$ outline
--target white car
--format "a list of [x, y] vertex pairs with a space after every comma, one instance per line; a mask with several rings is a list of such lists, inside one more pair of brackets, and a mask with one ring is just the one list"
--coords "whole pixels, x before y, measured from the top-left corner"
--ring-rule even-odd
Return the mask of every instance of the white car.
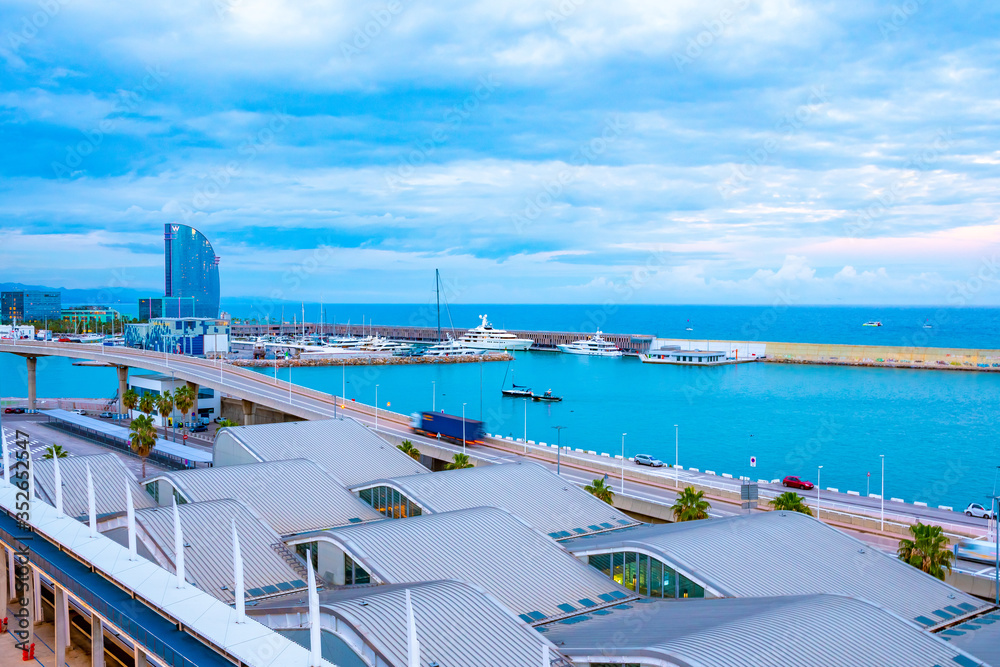
[[976, 503], [970, 503], [964, 512], [967, 516], [991, 519], [995, 519], [995, 514], [991, 509], [987, 508], [980, 504]]
[[85, 410], [79, 409], [73, 409], [71, 412], [78, 415], [85, 416], [86, 414]]
[[645, 465], [653, 467], [663, 467], [664, 463], [650, 455], [642, 454], [634, 456], [634, 460], [637, 465]]

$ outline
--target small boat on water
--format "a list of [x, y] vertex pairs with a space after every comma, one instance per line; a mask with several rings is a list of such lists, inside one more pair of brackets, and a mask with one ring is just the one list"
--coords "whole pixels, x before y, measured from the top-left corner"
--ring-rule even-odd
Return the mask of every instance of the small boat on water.
[[534, 401], [549, 402], [559, 402], [563, 400], [561, 396], [554, 396], [551, 389], [550, 389], [543, 393], [545, 394], [537, 395], [532, 394], [532, 398]]
[[478, 356], [484, 354], [484, 350], [470, 348], [455, 340], [448, 333], [447, 342], [438, 344], [426, 349], [421, 356], [430, 357]]
[[879, 321], [870, 321], [863, 323], [862, 327], [863, 326], [868, 327], [879, 327], [883, 326], [881, 322]]
[[[502, 395], [510, 397], [525, 398], [529, 398], [534, 397], [530, 387], [523, 385], [517, 385], [514, 381], [514, 372], [511, 368], [510, 370], [512, 382], [511, 388], [502, 388]], [[506, 379], [506, 372], [505, 374], [505, 381]]]
[[622, 353], [614, 344], [603, 339], [601, 330], [597, 330], [595, 335], [586, 339], [574, 341], [575, 342], [557, 345], [558, 349], [565, 353], [581, 355], [611, 357], [621, 357]]

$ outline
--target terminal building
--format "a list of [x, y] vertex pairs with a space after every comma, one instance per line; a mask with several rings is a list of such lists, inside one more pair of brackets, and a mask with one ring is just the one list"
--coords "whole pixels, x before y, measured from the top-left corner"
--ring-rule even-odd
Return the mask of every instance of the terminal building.
[[230, 326], [228, 322], [214, 319], [188, 318], [159, 318], [146, 323], [127, 323], [124, 328], [125, 346], [148, 350], [160, 351], [197, 356], [212, 356], [229, 354]]
[[0, 291], [0, 316], [4, 323], [23, 322], [43, 322], [49, 320], [56, 321], [61, 318], [61, 292], [34, 290]]

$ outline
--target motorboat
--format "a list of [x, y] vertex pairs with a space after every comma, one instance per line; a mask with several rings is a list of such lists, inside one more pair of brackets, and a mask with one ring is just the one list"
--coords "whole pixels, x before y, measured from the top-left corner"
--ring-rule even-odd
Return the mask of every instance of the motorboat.
[[594, 336], [569, 343], [556, 345], [558, 349], [565, 353], [581, 355], [609, 357], [621, 357], [622, 353], [614, 344], [602, 338], [602, 333], [599, 329]]
[[868, 327], [879, 327], [883, 326], [881, 322], [879, 321], [870, 321], [863, 323], [862, 327], [863, 326]]
[[531, 348], [533, 340], [518, 338], [505, 330], [495, 328], [489, 323], [486, 315], [481, 315], [481, 325], [467, 332], [458, 340], [467, 347], [485, 350], [523, 351]]
[[561, 396], [553, 396], [551, 388], [542, 394], [538, 395], [532, 394], [532, 398], [534, 401], [549, 402], [559, 402], [563, 400]]

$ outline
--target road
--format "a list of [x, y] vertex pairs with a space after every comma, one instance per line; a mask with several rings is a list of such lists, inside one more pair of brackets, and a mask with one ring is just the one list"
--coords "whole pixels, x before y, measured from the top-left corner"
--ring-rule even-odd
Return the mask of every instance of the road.
[[[331, 418], [345, 410], [353, 417], [374, 425], [373, 407], [351, 402], [340, 406], [334, 396], [259, 373], [212, 360], [126, 348], [66, 343], [24, 341], [2, 341], [0, 351], [22, 355], [55, 356], [87, 359], [115, 366], [129, 366], [166, 374], [220, 391], [232, 397], [246, 400], [305, 419]], [[937, 524], [969, 534], [986, 535], [986, 520], [967, 517], [962, 513], [886, 500], [885, 505], [885, 520], [909, 523], [915, 520]], [[822, 508], [877, 517], [881, 515], [882, 500], [823, 490], [821, 496]], [[644, 468], [642, 472], [651, 472], [662, 477], [664, 487], [672, 485], [676, 473], [679, 483], [692, 482], [719, 489], [738, 490], [740, 481], [694, 471]], [[589, 480], [605, 474], [589, 464], [607, 465], [617, 459], [564, 449], [564, 456], [574, 466], [566, 471], [574, 481]], [[652, 496], [672, 502], [674, 493], [651, 484], [629, 481], [627, 470], [635, 467], [627, 463], [625, 491], [641, 497]], [[379, 430], [406, 436], [415, 442], [421, 439], [404, 426], [388, 419], [405, 420], [404, 416], [379, 410]], [[492, 461], [515, 460], [517, 456], [495, 446], [476, 447], [476, 454]], [[762, 503], [786, 490], [777, 485], [761, 485]], [[815, 506], [817, 493], [799, 492]], [[504, 442], [504, 446], [512, 449], [526, 446], [522, 443]], [[739, 510], [717, 508], [720, 514]], [[531, 453], [532, 445], [525, 448]]]

